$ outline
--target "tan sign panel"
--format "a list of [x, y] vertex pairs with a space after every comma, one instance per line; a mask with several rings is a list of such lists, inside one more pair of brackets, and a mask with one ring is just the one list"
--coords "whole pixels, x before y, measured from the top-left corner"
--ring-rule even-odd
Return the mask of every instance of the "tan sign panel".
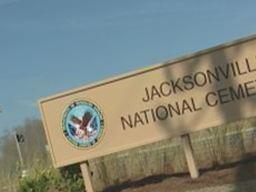
[[70, 91], [41, 100], [40, 104], [44, 125], [55, 166], [59, 167], [83, 161], [149, 143], [218, 125], [243, 118], [255, 116], [256, 106], [256, 37], [254, 36], [193, 54], [185, 57], [122, 76], [111, 79], [89, 86]]

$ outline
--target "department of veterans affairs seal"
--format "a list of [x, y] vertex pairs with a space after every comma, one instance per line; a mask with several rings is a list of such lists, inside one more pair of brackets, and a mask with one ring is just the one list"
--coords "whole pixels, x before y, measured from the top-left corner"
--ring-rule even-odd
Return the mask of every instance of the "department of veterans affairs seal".
[[92, 146], [97, 143], [103, 134], [104, 126], [104, 120], [101, 112], [97, 106], [95, 104], [88, 101], [77, 101], [68, 106], [63, 116], [62, 125], [63, 132], [68, 141], [72, 144], [77, 147], [83, 148], [87, 148]]

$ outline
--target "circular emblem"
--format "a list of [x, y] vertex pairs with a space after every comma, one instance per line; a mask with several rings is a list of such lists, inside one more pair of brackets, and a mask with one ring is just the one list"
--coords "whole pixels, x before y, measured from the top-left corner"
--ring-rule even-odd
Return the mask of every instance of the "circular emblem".
[[68, 107], [64, 113], [62, 125], [63, 132], [68, 141], [74, 145], [78, 147], [85, 148], [93, 146], [94, 144], [98, 142], [101, 137], [103, 133], [104, 125], [104, 120], [101, 112], [96, 105], [90, 102], [86, 101], [78, 101], [73, 103]]

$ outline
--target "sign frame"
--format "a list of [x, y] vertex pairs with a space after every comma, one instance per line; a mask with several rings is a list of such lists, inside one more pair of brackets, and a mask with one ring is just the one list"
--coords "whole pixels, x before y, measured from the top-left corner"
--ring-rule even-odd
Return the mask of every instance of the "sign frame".
[[[56, 163], [56, 158], [55, 160], [51, 139], [49, 136], [49, 127], [46, 119], [46, 115], [43, 107], [44, 103], [61, 98], [62, 97], [66, 97], [79, 92], [83, 91], [92, 90], [92, 89], [108, 85], [112, 83], [120, 81], [134, 77], [139, 75], [143, 75], [161, 68], [168, 67], [192, 59], [224, 49], [241, 44], [246, 43], [253, 40], [256, 40], [256, 34], [248, 37], [239, 39], [225, 44], [220, 45], [190, 54], [170, 60], [166, 62], [158, 64], [128, 73], [112, 78], [107, 79], [96, 83], [91, 84], [87, 86], [83, 86], [79, 88], [70, 90], [65, 92], [41, 99], [39, 101], [40, 110], [42, 115], [44, 127], [46, 134], [48, 143], [49, 143], [51, 155], [55, 167], [58, 167], [67, 165], [72, 164], [71, 162], [63, 162], [60, 164]], [[135, 146], [131, 145], [127, 148], [128, 147], [121, 147], [113, 151], [109, 150], [107, 154], [102, 154], [102, 156], [116, 152], [139, 146], [138, 142]], [[148, 140], [148, 141], [142, 144], [143, 145], [159, 141], [160, 140], [170, 138], [170, 136], [166, 136], [166, 138]], [[77, 160], [74, 163], [80, 162], [99, 157], [101, 156], [94, 156], [87, 159], [81, 159]], [[184, 135], [188, 133], [186, 129], [178, 135]], [[196, 128], [188, 132], [198, 131]]]

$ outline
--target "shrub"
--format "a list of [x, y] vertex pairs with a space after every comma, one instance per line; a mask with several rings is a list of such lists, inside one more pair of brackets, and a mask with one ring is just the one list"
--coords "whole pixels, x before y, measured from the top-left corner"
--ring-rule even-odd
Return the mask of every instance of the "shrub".
[[34, 173], [31, 173], [27, 176], [21, 179], [20, 179], [18, 192], [77, 192], [84, 191], [83, 181], [81, 177], [77, 174], [72, 174], [72, 177], [71, 175], [67, 173], [63, 175], [57, 170], [52, 168], [51, 168], [47, 170], [35, 170]]

